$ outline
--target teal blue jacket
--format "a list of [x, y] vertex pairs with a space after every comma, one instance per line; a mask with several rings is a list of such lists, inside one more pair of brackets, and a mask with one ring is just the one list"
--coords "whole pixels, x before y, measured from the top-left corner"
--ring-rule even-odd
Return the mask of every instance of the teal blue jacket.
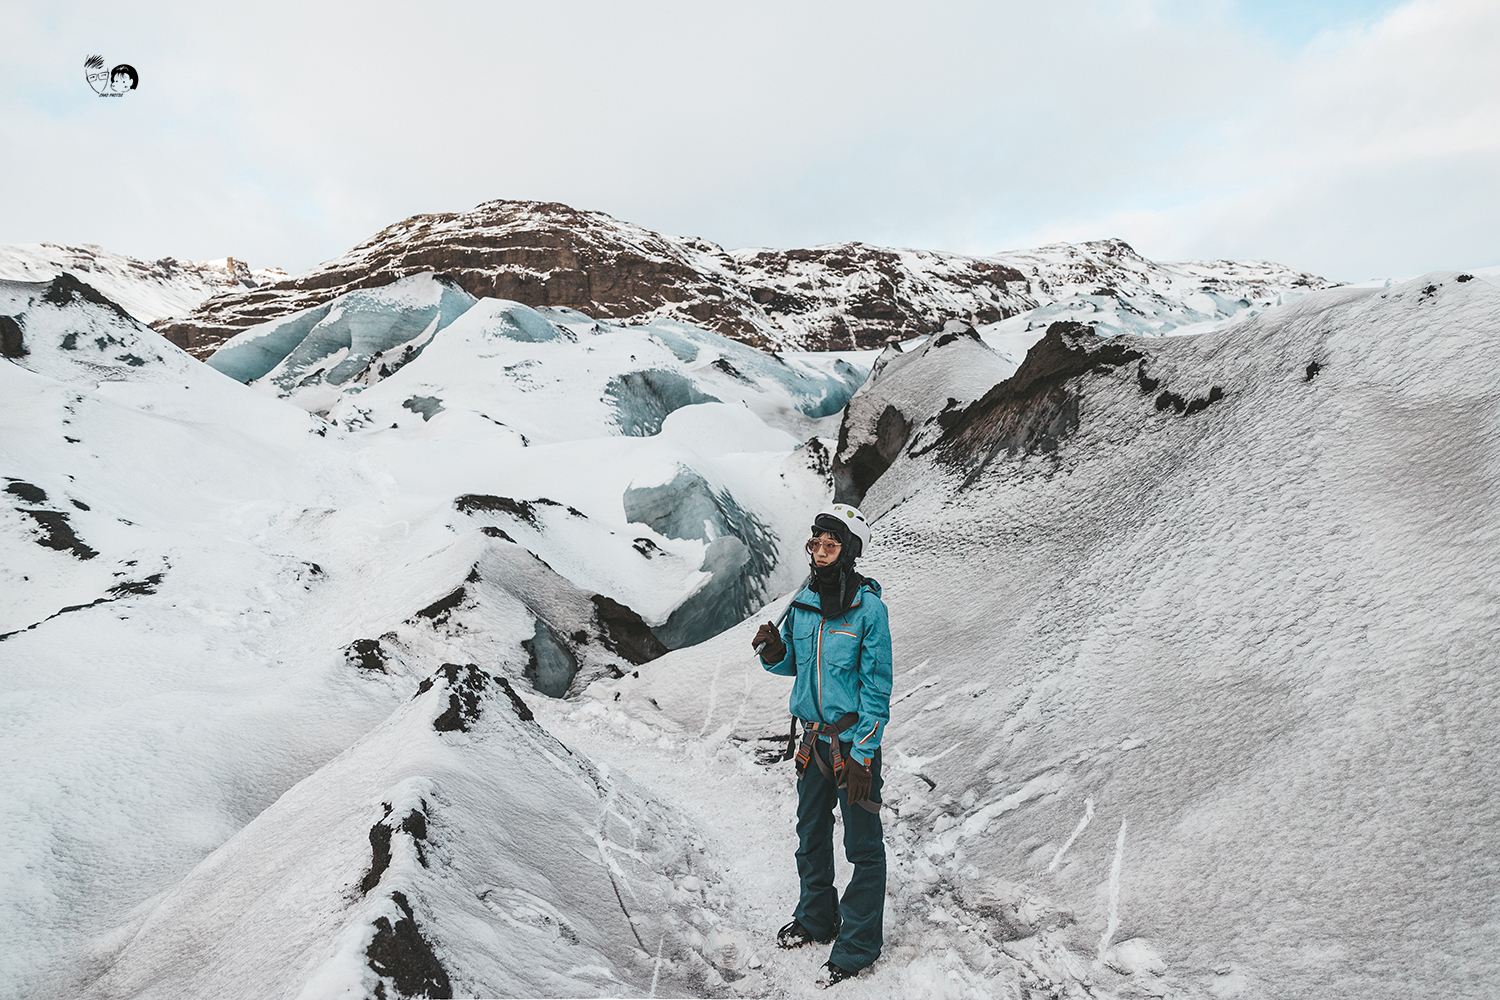
[[867, 765], [881, 743], [889, 716], [892, 681], [892, 652], [887, 610], [877, 581], [868, 578], [855, 596], [852, 606], [842, 614], [825, 620], [819, 611], [819, 595], [805, 586], [795, 598], [780, 633], [788, 651], [778, 663], [762, 663], [769, 672], [796, 677], [788, 704], [792, 715], [799, 719], [833, 723], [849, 712], [858, 712], [859, 719], [841, 738], [852, 743], [851, 757]]

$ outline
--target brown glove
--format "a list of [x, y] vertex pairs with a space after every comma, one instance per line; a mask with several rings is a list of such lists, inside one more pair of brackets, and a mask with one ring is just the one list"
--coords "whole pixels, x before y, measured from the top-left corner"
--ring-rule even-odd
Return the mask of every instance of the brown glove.
[[751, 645], [758, 648], [763, 642], [765, 646], [758, 651], [763, 662], [770, 664], [778, 663], [785, 657], [786, 648], [778, 630], [774, 624], [768, 622], [759, 627]]
[[846, 779], [848, 794], [848, 801], [852, 803], [868, 800], [871, 791], [872, 777], [869, 768], [850, 757], [845, 757]]

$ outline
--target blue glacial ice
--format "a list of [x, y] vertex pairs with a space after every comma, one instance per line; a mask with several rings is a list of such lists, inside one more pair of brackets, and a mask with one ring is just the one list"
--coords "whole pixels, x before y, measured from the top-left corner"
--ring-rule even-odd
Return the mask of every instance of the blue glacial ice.
[[678, 408], [708, 402], [719, 402], [718, 398], [702, 393], [689, 378], [676, 372], [662, 369], [649, 369], [622, 373], [610, 379], [605, 388], [605, 396], [614, 405], [620, 430], [626, 436], [648, 437], [659, 433], [666, 417]]
[[533, 639], [523, 640], [521, 644], [530, 656], [526, 673], [536, 690], [551, 697], [560, 698], [565, 696], [578, 670], [578, 661], [565, 643], [559, 641], [548, 625], [538, 618], [535, 622]]
[[798, 410], [809, 417], [820, 418], [839, 412], [865, 380], [866, 373], [842, 360], [835, 361], [830, 372], [808, 363], [790, 362], [725, 336], [675, 321], [660, 320], [638, 328], [665, 346], [682, 362], [690, 364], [707, 354], [715, 358], [714, 365], [721, 371], [753, 384], [778, 385], [791, 395]]
[[[337, 387], [363, 373], [375, 355], [425, 338], [451, 324], [477, 302], [447, 277], [426, 273], [407, 277], [386, 286], [347, 293], [326, 304], [252, 328], [229, 341], [208, 360], [209, 365], [243, 383], [269, 376], [285, 394], [314, 377]], [[404, 361], [409, 361], [421, 352], [419, 343]]]
[[[380, 288], [359, 290], [312, 309], [255, 327], [228, 342], [208, 360], [211, 366], [241, 381], [255, 381], [308, 410], [334, 419], [348, 428], [406, 426], [412, 412], [430, 422], [440, 411], [473, 411], [493, 420], [496, 407], [521, 408], [512, 418], [540, 420], [539, 433], [556, 424], [541, 420], [549, 387], [567, 383], [569, 393], [584, 392], [607, 427], [628, 437], [658, 435], [668, 414], [686, 406], [724, 401], [745, 402], [762, 414], [795, 413], [817, 420], [838, 413], [865, 379], [865, 372], [845, 361], [790, 355], [784, 358], [682, 322], [658, 320], [638, 326], [596, 319], [572, 309], [530, 307], [509, 300], [472, 298], [443, 276], [422, 273]], [[398, 373], [400, 386], [372, 394], [367, 391]], [[348, 414], [339, 404], [357, 393], [362, 401]], [[433, 359], [407, 368], [421, 356]]]
[[707, 541], [708, 545], [700, 571], [711, 574], [711, 579], [673, 611], [666, 623], [653, 629], [660, 640], [671, 649], [698, 643], [738, 623], [765, 603], [767, 582], [774, 570], [778, 542], [774, 532], [757, 517], [743, 508], [725, 491], [715, 491], [703, 477], [681, 465], [673, 479], [663, 485], [627, 489], [622, 497], [625, 514], [629, 522], [645, 524], [664, 537]]

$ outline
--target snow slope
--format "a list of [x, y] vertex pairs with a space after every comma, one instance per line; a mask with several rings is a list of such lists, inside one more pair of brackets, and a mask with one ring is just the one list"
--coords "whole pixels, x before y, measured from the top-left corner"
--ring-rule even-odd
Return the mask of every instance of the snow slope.
[[[692, 895], [677, 889], [702, 861], [675, 814], [619, 778], [611, 780], [536, 723], [527, 704], [512, 688], [472, 666], [449, 665], [348, 751], [287, 792], [153, 905], [115, 934], [95, 960], [104, 971], [82, 994], [87, 997], [364, 996], [381, 987], [391, 996], [560, 996], [698, 992], [721, 977], [694, 948]], [[438, 959], [429, 940], [440, 941], [445, 962]]]
[[[968, 959], [946, 964], [977, 993], [1017, 995], [1001, 976], [1003, 953], [1022, 964], [1021, 982], [1059, 994], [1283, 997], [1487, 997], [1494, 992], [1500, 841], [1496, 794], [1500, 604], [1492, 568], [1500, 554], [1498, 429], [1500, 291], [1448, 272], [1380, 290], [1325, 290], [1217, 335], [1121, 342], [1058, 326], [1013, 378], [915, 439], [864, 497], [875, 538], [865, 570], [884, 584], [897, 650], [897, 685], [886, 748], [891, 777], [890, 842], [896, 856], [891, 943], [897, 954], [931, 953], [935, 925], [967, 927]], [[656, 707], [684, 729], [756, 740], [780, 731], [786, 685], [759, 675], [743, 654], [754, 626], [777, 606], [726, 635], [651, 663], [638, 679], [598, 682], [603, 708], [649, 720]], [[870, 996], [897, 992], [907, 972], [883, 961], [868, 974]], [[908, 392], [895, 368], [863, 390], [871, 398]]]
[[28, 282], [49, 281], [66, 271], [117, 302], [143, 324], [188, 313], [216, 294], [249, 290], [288, 277], [280, 268], [250, 269], [244, 262], [232, 257], [206, 261], [179, 261], [170, 257], [149, 263], [92, 245], [70, 246], [43, 243], [0, 245], [0, 280]]

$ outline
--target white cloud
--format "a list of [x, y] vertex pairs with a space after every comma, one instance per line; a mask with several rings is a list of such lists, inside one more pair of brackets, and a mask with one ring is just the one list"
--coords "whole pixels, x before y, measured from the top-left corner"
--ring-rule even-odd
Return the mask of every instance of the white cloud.
[[[729, 5], [677, 2], [316, 7], [269, 0], [248, 11], [197, 5], [29, 7], [0, 1], [0, 14], [22, 40], [0, 69], [0, 144], [25, 153], [0, 160], [0, 241], [96, 242], [139, 256], [244, 256], [257, 265], [309, 266], [411, 213], [462, 209], [496, 196], [554, 199], [731, 245], [791, 245], [847, 238], [985, 252], [1045, 239], [1123, 236], [1155, 256], [1267, 256], [1343, 277], [1499, 259], [1497, 175], [1497, 12], [1474, 0], [1417, 0], [1366, 29], [1325, 34], [1292, 56], [1236, 20], [1234, 5], [1078, 0], [1069, 4], [836, 2]], [[141, 90], [117, 101], [94, 98], [81, 78], [82, 57], [97, 50], [140, 69]]]
[[1423, 0], [1403, 6], [1369, 29], [1325, 35], [1266, 79], [1259, 101], [1223, 123], [1216, 141], [1204, 142], [1167, 164], [1178, 191], [1203, 193], [1163, 207], [1139, 204], [1053, 222], [1028, 237], [1070, 239], [1107, 231], [1141, 243], [1142, 250], [1162, 256], [1253, 256], [1280, 259], [1342, 278], [1415, 273], [1443, 267], [1475, 266], [1500, 259], [1500, 59], [1500, 8], [1477, 0]]

